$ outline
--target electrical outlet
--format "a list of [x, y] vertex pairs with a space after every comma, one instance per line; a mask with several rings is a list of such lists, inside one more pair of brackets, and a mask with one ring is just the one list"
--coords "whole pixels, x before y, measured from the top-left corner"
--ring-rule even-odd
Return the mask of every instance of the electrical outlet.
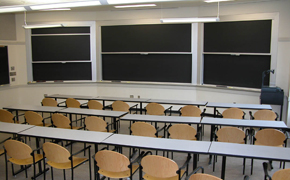
[[16, 78], [14, 77], [10, 79], [12, 80], [10, 81], [15, 82], [16, 80]]
[[10, 72], [10, 76], [16, 76], [16, 72]]
[[11, 66], [11, 71], [14, 71], [15, 70], [15, 66]]
[[134, 98], [134, 95], [130, 95], [130, 98]]

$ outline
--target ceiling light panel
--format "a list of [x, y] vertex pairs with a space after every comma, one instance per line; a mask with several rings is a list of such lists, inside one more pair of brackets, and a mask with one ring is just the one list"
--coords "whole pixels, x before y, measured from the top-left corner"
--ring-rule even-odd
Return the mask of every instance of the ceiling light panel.
[[6, 6], [0, 8], [0, 13], [14, 12], [18, 12], [25, 11], [27, 10], [23, 7], [11, 7], [7, 6], [5, 7]]
[[232, 0], [205, 0], [203, 1], [209, 3], [217, 2], [221, 2], [230, 1], [234, 1]]
[[128, 5], [114, 6], [116, 8], [129, 8], [144, 7], [153, 7], [157, 5], [155, 4], [139, 4], [137, 5]]
[[83, 2], [79, 2], [63, 3], [50, 4], [36, 5], [30, 6], [31, 9], [34, 10], [52, 9], [57, 8], [61, 8], [76, 7], [93, 6], [101, 5], [99, 1], [81, 1]]
[[158, 2], [163, 2], [168, 1], [166, 2], [171, 1], [177, 1], [175, 0], [107, 0], [108, 4], [123, 4], [138, 3], [143, 3]]

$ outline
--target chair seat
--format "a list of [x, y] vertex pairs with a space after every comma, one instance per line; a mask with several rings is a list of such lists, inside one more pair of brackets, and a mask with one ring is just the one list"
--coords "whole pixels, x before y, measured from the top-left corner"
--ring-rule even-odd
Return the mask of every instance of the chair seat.
[[[69, 161], [65, 163], [57, 163], [49, 161], [47, 161], [47, 164], [53, 167], [53, 168], [60, 169], [71, 169], [71, 161]], [[88, 160], [87, 158], [81, 158], [73, 156], [73, 167], [74, 167]]]
[[[130, 177], [130, 169], [126, 171], [120, 172], [115, 172], [107, 171], [102, 169], [101, 168], [98, 172], [104, 176], [111, 178], [123, 178]], [[140, 166], [138, 165], [132, 165], [132, 173], [134, 173], [137, 169]]]
[[[166, 178], [159, 178], [151, 176], [147, 174], [146, 173], [143, 177], [144, 179], [149, 180], [179, 180], [179, 179], [178, 175], [172, 177]], [[184, 170], [181, 170], [181, 178], [182, 176], [185, 172]]]
[[[255, 142], [255, 145], [268, 146], [263, 144], [262, 144], [258, 142]], [[277, 146], [273, 146], [276, 147], [285, 147], [283, 145], [279, 145]]]
[[[9, 161], [15, 164], [20, 165], [28, 165], [33, 164], [33, 158], [31, 155], [31, 158], [23, 159], [18, 159], [10, 158]], [[43, 155], [39, 154], [35, 154], [35, 162], [37, 162], [41, 160], [42, 158], [43, 160]]]

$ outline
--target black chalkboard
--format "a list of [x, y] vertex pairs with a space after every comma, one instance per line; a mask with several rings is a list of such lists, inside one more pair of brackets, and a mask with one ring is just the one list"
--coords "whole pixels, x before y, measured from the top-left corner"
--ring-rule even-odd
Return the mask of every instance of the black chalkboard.
[[272, 20], [257, 20], [255, 21], [246, 21], [226, 22], [204, 23], [204, 52], [230, 52], [253, 53], [270, 53], [271, 41], [271, 32]]
[[151, 54], [147, 55], [129, 54], [117, 55], [119, 54], [102, 54], [102, 66], [103, 80], [131, 81], [140, 81], [163, 82], [170, 82], [191, 83], [192, 71], [192, 54]]
[[[262, 84], [262, 72], [270, 69], [271, 57], [270, 55], [261, 56], [253, 55], [245, 55], [237, 56], [227, 55], [205, 54], [204, 57], [204, 84], [211, 84], [218, 85], [233, 86], [255, 88], [261, 88]], [[269, 74], [265, 79], [265, 85], [269, 85]]]
[[101, 26], [102, 48], [102, 52], [191, 52], [191, 24], [158, 24], [156, 25], [134, 25], [112, 26]]
[[8, 53], [7, 49], [9, 49], [5, 46], [6, 47], [0, 47], [0, 85], [7, 84], [11, 83], [10, 82], [9, 75], [9, 70], [8, 57]]
[[48, 34], [68, 34], [73, 33], [71, 34], [78, 33], [90, 33], [90, 27], [59, 27], [57, 28], [44, 28], [32, 29], [31, 32], [32, 35], [39, 34], [43, 34], [41, 35]]
[[77, 63], [79, 62], [73, 63], [74, 62], [70, 63], [33, 63], [33, 80], [36, 81], [46, 81], [67, 80], [91, 80], [92, 78], [91, 63], [89, 62]]

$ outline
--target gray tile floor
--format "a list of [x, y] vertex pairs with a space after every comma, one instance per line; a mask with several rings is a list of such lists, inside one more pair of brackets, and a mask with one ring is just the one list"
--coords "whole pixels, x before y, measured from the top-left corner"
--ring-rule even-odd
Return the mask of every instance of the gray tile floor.
[[[226, 179], [231, 180], [242, 180], [244, 176], [242, 173], [242, 167], [243, 159], [241, 158], [227, 157]], [[199, 157], [198, 166], [203, 166], [205, 170], [205, 173], [211, 174], [220, 177], [221, 173], [221, 157], [219, 157], [216, 166], [215, 172], [212, 171], [213, 166], [208, 164], [209, 157], [206, 155], [200, 155]], [[260, 180], [264, 179], [264, 173], [262, 167], [262, 162], [266, 162], [263, 160], [254, 160], [254, 171], [253, 175], [250, 175], [250, 165], [250, 159], [247, 159], [246, 164], [246, 175], [249, 175], [251, 180]], [[86, 163], [75, 169], [74, 174], [74, 179], [78, 180], [80, 179], [84, 180], [89, 179], [89, 165], [90, 164]], [[174, 160], [180, 165], [182, 165], [186, 158], [186, 154], [178, 153], [174, 153]], [[0, 180], [5, 178], [5, 165], [4, 156], [0, 156]], [[11, 166], [9, 163], [8, 169], [9, 175], [9, 179], [21, 180], [26, 178], [24, 172], [20, 173], [15, 177], [12, 176], [11, 170]], [[128, 130], [129, 123], [125, 121], [121, 121], [121, 127], [120, 134], [129, 134], [129, 128]], [[63, 179], [63, 171], [61, 170], [54, 169], [54, 179], [59, 180]], [[203, 138], [204, 141], [209, 140], [209, 133], [210, 127], [205, 125], [205, 134]], [[75, 143], [73, 146], [73, 151], [76, 152], [84, 146], [80, 143]], [[268, 173], [272, 175], [275, 171], [279, 170], [279, 162], [273, 162], [274, 169]], [[26, 143], [33, 148], [35, 148], [35, 139], [31, 138], [32, 139]], [[28, 169], [28, 179], [33, 175], [33, 168]], [[10, 136], [7, 134], [0, 134], [0, 141]], [[66, 178], [71, 180], [70, 170], [66, 170]], [[127, 157], [129, 153], [127, 148], [124, 148], [123, 152]], [[47, 172], [46, 179], [51, 179], [51, 175], [50, 172]], [[290, 168], [290, 163], [286, 163], [286, 168]], [[192, 172], [192, 159], [189, 168]], [[138, 173], [132, 178], [138, 179]], [[94, 151], [93, 145], [91, 151], [92, 155]], [[43, 176], [41, 176], [37, 179], [43, 179]], [[83, 154], [79, 154], [80, 157], [83, 157]], [[159, 152], [160, 156], [163, 153]], [[93, 166], [91, 163], [91, 168]], [[93, 173], [93, 167], [92, 171]]]

